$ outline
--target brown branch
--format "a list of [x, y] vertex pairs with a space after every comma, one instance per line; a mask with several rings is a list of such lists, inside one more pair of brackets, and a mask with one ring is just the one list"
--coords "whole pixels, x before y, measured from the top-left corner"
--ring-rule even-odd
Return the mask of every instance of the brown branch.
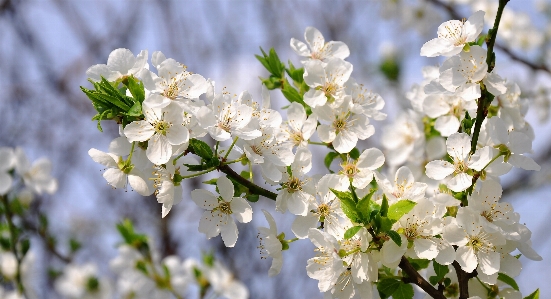
[[468, 299], [469, 295], [469, 291], [468, 284], [469, 279], [477, 276], [478, 274], [476, 270], [476, 268], [473, 272], [469, 273], [465, 272], [458, 263], [459, 262], [455, 261], [452, 264], [457, 274], [460, 294], [459, 299]]
[[402, 256], [399, 266], [409, 277], [406, 281], [417, 285], [433, 298], [436, 299], [446, 299], [442, 292], [438, 290], [422, 277], [406, 258], [405, 256]]

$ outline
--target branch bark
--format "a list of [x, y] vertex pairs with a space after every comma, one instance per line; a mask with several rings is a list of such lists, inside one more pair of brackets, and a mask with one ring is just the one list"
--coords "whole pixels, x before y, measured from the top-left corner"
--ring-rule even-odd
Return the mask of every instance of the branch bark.
[[413, 283], [417, 285], [430, 296], [435, 299], [446, 299], [442, 292], [438, 290], [422, 277], [408, 260], [405, 256], [402, 256], [399, 266], [410, 278], [407, 282]]

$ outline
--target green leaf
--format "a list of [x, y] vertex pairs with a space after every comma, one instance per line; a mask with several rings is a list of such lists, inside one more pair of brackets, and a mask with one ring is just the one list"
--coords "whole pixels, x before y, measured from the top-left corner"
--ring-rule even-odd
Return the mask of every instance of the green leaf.
[[132, 76], [128, 76], [123, 82], [128, 89], [131, 93], [133, 97], [137, 102], [142, 103], [145, 99], [144, 84], [140, 81], [136, 81], [136, 79]]
[[353, 222], [358, 222], [360, 221], [356, 207], [356, 204], [353, 199], [351, 194], [346, 192], [341, 192], [333, 189], [329, 189], [340, 199], [341, 204], [341, 208], [346, 216]]
[[289, 59], [288, 63], [289, 67], [286, 71], [289, 76], [296, 84], [301, 85], [304, 81], [303, 77], [304, 75], [304, 68], [296, 69], [295, 67]]
[[402, 246], [402, 241], [401, 237], [397, 232], [393, 230], [389, 230], [387, 233], [387, 234], [391, 239], [393, 241], [400, 247]]
[[355, 160], [357, 160], [359, 158], [360, 154], [359, 150], [357, 148], [353, 148], [349, 153], [350, 157]]
[[538, 289], [531, 294], [523, 298], [526, 299], [539, 299], [539, 289]]
[[392, 227], [393, 223], [391, 220], [386, 217], [380, 217], [380, 226], [378, 232], [385, 232], [385, 233], [390, 231]]
[[380, 280], [378, 284], [377, 285], [377, 289], [379, 292], [381, 298], [384, 299], [389, 297], [393, 295], [394, 293], [398, 288], [401, 283], [401, 281], [395, 279], [389, 278], [385, 278], [381, 280]]
[[381, 216], [385, 217], [387, 216], [389, 207], [388, 200], [385, 194], [383, 194], [383, 198], [382, 200], [380, 212]]
[[200, 140], [196, 139], [191, 139], [189, 142], [189, 148], [191, 148], [195, 154], [204, 159], [207, 160], [214, 157], [213, 152], [210, 146], [206, 143]]
[[434, 285], [435, 285], [443, 279], [448, 272], [449, 274], [449, 267], [445, 265], [442, 265], [438, 263], [435, 261], [433, 261], [433, 268], [435, 272], [436, 275], [434, 276], [430, 276], [429, 278], [429, 282]]
[[69, 240], [69, 244], [71, 252], [73, 253], [79, 250], [82, 246], [82, 244], [75, 239], [70, 238], [72, 239]]
[[298, 92], [295, 88], [293, 88], [285, 79], [283, 86], [281, 87], [281, 91], [285, 97], [289, 102], [295, 102], [299, 103], [304, 106], [305, 106], [305, 104], [303, 98]]
[[408, 260], [417, 271], [428, 268], [430, 261], [426, 259], [418, 259], [408, 258]]
[[330, 170], [330, 166], [334, 159], [339, 156], [339, 154], [335, 152], [328, 152], [324, 159], [324, 164], [328, 170]]
[[370, 222], [371, 218], [370, 213], [374, 210], [374, 206], [372, 205], [373, 201], [372, 202], [371, 198], [373, 194], [376, 190], [373, 190], [361, 199], [358, 202], [356, 206], [362, 221], [362, 223], [367, 224]]
[[415, 202], [408, 200], [401, 200], [391, 205], [388, 209], [388, 218], [395, 221], [399, 220], [402, 216], [410, 211], [411, 211], [416, 204]]
[[353, 237], [362, 227], [363, 226], [353, 226], [346, 231], [344, 235], [344, 239], [349, 239]]
[[410, 284], [406, 284], [400, 281], [400, 284], [399, 284], [397, 289], [393, 292], [393, 296], [392, 294], [393, 299], [412, 299], [414, 295], [414, 291], [412, 285]]
[[126, 115], [131, 116], [133, 116], [138, 117], [142, 115], [142, 105], [138, 102], [136, 102], [126, 113]]
[[497, 279], [509, 285], [514, 289], [519, 292], [519, 288], [515, 280], [509, 276], [503, 273], [498, 273], [498, 277]]

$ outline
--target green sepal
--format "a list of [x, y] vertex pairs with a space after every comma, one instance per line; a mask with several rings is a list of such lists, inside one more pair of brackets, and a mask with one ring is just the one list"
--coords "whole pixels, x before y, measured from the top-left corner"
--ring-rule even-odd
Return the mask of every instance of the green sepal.
[[363, 226], [353, 226], [346, 231], [344, 235], [344, 239], [349, 239], [353, 237], [362, 227]]
[[518, 285], [515, 280], [511, 277], [503, 273], [498, 273], [498, 275], [497, 279], [507, 284], [517, 291], [519, 291], [519, 289]]
[[246, 201], [253, 202], [257, 202], [259, 199], [259, 195], [257, 194], [247, 194], [246, 199], [248, 200]]

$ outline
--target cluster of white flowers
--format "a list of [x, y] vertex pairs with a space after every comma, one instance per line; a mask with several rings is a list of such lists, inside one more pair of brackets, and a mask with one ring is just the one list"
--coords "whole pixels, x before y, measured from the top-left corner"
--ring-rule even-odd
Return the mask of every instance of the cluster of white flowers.
[[105, 276], [101, 276], [96, 265], [92, 263], [80, 264], [68, 264], [55, 282], [55, 290], [65, 298], [73, 299], [91, 299], [124, 298], [154, 298], [158, 299], [167, 298], [185, 298], [191, 284], [196, 284], [205, 292], [209, 292], [218, 296], [230, 299], [248, 299], [248, 290], [242, 283], [235, 279], [226, 267], [210, 256], [206, 256], [204, 264], [191, 258], [184, 260], [177, 256], [168, 256], [160, 260], [156, 255], [146, 256], [134, 247], [125, 244], [118, 247], [118, 254], [109, 264], [112, 271], [116, 274], [117, 280], [113, 282]]
[[[126, 85], [125, 94], [114, 95], [135, 104], [115, 119], [121, 123], [121, 136], [110, 144], [108, 154], [92, 148], [88, 155], [107, 168], [103, 177], [115, 188], [130, 186], [142, 195], [156, 194], [164, 218], [183, 197], [183, 180], [218, 170], [225, 174], [209, 182], [216, 186], [216, 193], [202, 189], [191, 191], [191, 198], [204, 212], [197, 228], [209, 238], [221, 235], [225, 246], [234, 247], [238, 238], [237, 222], [251, 222], [253, 210], [247, 200], [254, 201], [261, 195], [275, 200], [275, 210], [282, 213], [289, 212], [297, 216], [291, 228], [297, 238], [286, 240], [283, 233], [278, 234], [274, 218], [263, 210], [270, 227], [260, 227], [261, 251], [274, 259], [269, 275], [278, 275], [283, 265], [283, 253], [294, 240], [309, 239], [316, 247], [317, 255], [309, 260], [306, 267], [308, 276], [319, 281], [319, 289], [328, 298], [376, 298], [378, 292], [387, 298], [397, 289], [414, 294], [411, 286], [396, 278], [398, 265], [412, 278], [405, 264], [430, 260], [438, 271], [430, 283], [440, 289], [457, 290], [455, 282], [445, 281], [445, 274], [457, 271], [474, 274], [482, 285], [497, 285], [497, 279], [519, 275], [508, 270], [516, 265], [515, 250], [534, 261], [542, 258], [531, 248], [530, 233], [509, 204], [500, 202], [502, 190], [499, 178], [513, 167], [539, 171], [539, 166], [525, 154], [532, 151], [533, 130], [524, 119], [526, 111], [517, 85], [500, 77], [487, 62], [488, 51], [477, 44], [484, 26], [484, 11], [477, 11], [467, 20], [445, 21], [438, 29], [438, 37], [427, 42], [420, 50], [423, 57], [447, 56], [441, 67], [425, 67], [424, 81], [406, 94], [413, 109], [400, 115], [393, 124], [383, 130], [382, 144], [386, 153], [376, 148], [358, 150], [358, 141], [371, 137], [376, 131], [369, 121], [385, 119], [383, 98], [369, 91], [351, 77], [353, 65], [345, 60], [351, 52], [343, 42], [326, 42], [320, 32], [312, 27], [305, 28], [305, 43], [293, 38], [290, 43], [292, 49], [302, 57], [302, 75], [297, 77], [294, 66], [287, 70], [294, 85], [280, 87], [288, 91], [290, 87], [297, 94], [285, 109], [286, 117], [271, 107], [268, 89], [263, 88], [261, 105], [246, 90], [238, 96], [225, 91], [217, 93], [213, 81], [187, 71], [185, 66], [157, 52], [153, 53], [151, 63], [158, 73], [151, 72], [146, 50], [136, 57], [127, 49], [118, 49], [112, 52], [106, 65], [95, 65], [87, 71], [96, 88], [106, 80], [115, 87]], [[135, 268], [140, 252], [121, 246], [121, 256], [112, 263], [131, 272], [121, 274], [121, 284], [135, 287], [134, 281], [161, 270]], [[169, 258], [162, 263], [174, 273], [166, 283], [175, 289], [184, 288], [190, 274], [188, 266], [175, 258]], [[311, 173], [314, 157], [308, 145], [324, 146], [330, 151], [324, 161], [330, 173], [318, 176]], [[128, 288], [128, 295], [163, 298], [154, 287], [154, 280], [138, 289]], [[277, 192], [266, 190], [253, 183], [253, 165], [257, 165], [264, 181], [277, 187]], [[274, 53], [259, 58], [274, 76], [281, 63]], [[238, 162], [250, 167], [240, 175], [231, 168]], [[393, 179], [380, 171], [386, 162], [389, 174], [395, 174]], [[331, 168], [334, 159], [341, 160], [339, 169]], [[203, 269], [219, 278], [226, 275]], [[96, 107], [99, 100], [89, 95]], [[291, 84], [282, 77], [279, 84]], [[209, 135], [210, 140], [198, 140]]]

